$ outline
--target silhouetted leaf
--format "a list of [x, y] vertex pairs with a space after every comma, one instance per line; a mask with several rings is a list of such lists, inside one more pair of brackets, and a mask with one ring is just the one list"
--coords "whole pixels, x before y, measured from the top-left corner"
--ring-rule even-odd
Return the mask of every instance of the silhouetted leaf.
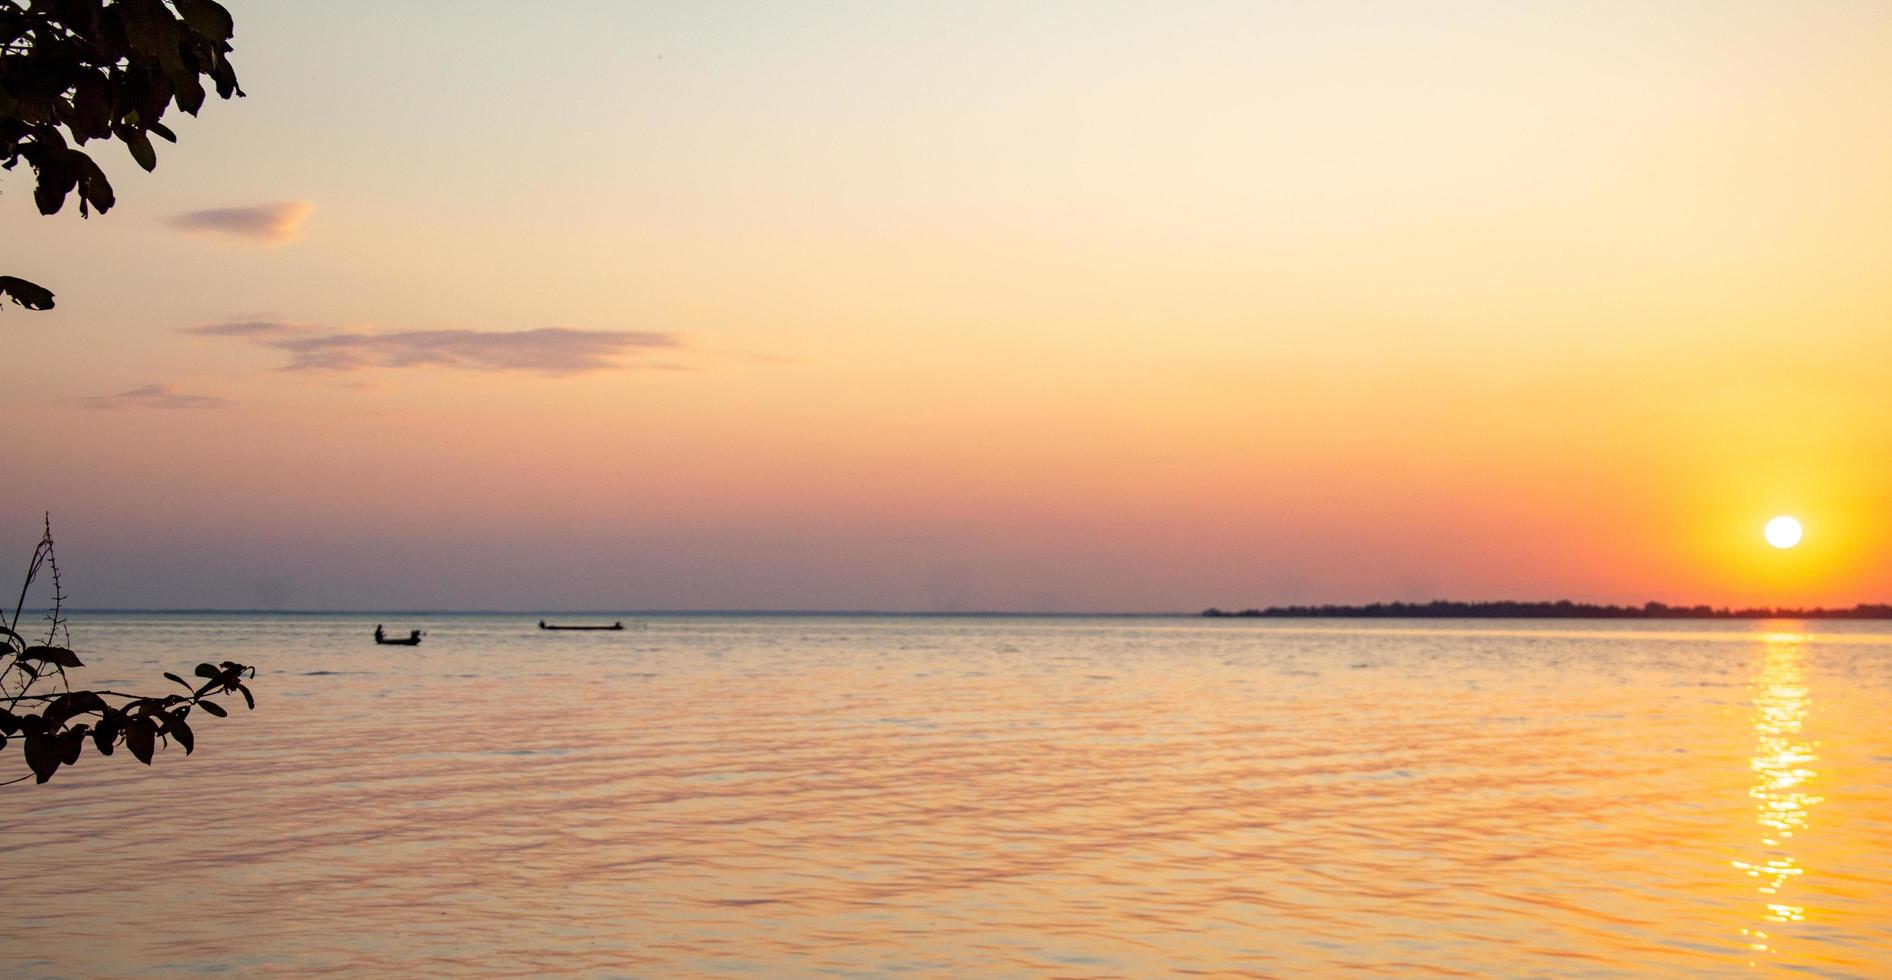
[[125, 738], [125, 745], [140, 762], [149, 765], [155, 748], [155, 730], [152, 722], [147, 717], [138, 717], [129, 720]]
[[86, 740], [87, 728], [83, 724], [63, 733], [59, 737], [62, 763], [69, 766], [77, 762], [82, 752]]
[[210, 701], [201, 701], [196, 703], [207, 712], [218, 717], [227, 717], [227, 711], [219, 705]]
[[11, 276], [0, 276], [0, 295], [29, 310], [40, 311], [52, 309], [55, 304], [52, 292], [34, 283]]
[[64, 694], [51, 703], [44, 713], [44, 718], [49, 730], [55, 730], [72, 718], [90, 712], [103, 712], [107, 710], [107, 704], [96, 693], [89, 691], [77, 691]]
[[149, 132], [158, 136], [173, 144], [177, 143], [177, 138], [174, 132], [168, 127], [160, 123], [153, 123], [148, 128]]
[[78, 184], [79, 172], [66, 153], [62, 152], [42, 154], [35, 164], [38, 175], [34, 193], [37, 206], [42, 215], [52, 215], [60, 211], [67, 196]]
[[120, 7], [124, 9], [124, 28], [126, 40], [133, 54], [152, 59], [162, 58], [168, 50], [174, 50], [179, 40], [178, 23], [161, 4], [134, 4], [120, 3]]
[[27, 737], [24, 753], [29, 767], [36, 777], [36, 782], [42, 784], [49, 780], [62, 762], [63, 753], [59, 738], [50, 735], [40, 734]]
[[174, 84], [176, 90], [174, 96], [178, 107], [189, 114], [195, 116], [207, 98], [207, 94], [195, 71], [185, 70], [175, 76]]
[[178, 675], [171, 672], [164, 672], [163, 676], [190, 690], [191, 685]]
[[251, 692], [245, 685], [239, 683], [235, 685], [238, 692], [241, 693], [247, 703], [248, 709], [253, 710], [255, 705], [255, 701]]
[[71, 650], [63, 647], [36, 645], [27, 648], [18, 655], [22, 660], [35, 660], [55, 664], [62, 667], [77, 668], [84, 665]]
[[184, 746], [187, 756], [194, 750], [194, 734], [184, 719], [184, 713], [180, 712], [169, 716], [165, 734]]
[[123, 729], [124, 719], [122, 714], [114, 710], [108, 710], [101, 719], [97, 727], [93, 729], [92, 736], [96, 749], [101, 755], [112, 756], [117, 737]]
[[154, 171], [157, 161], [155, 151], [148, 138], [142, 131], [129, 130], [120, 134], [120, 138], [125, 142], [134, 160], [147, 172]]
[[88, 204], [102, 214], [110, 210], [115, 205], [115, 195], [108, 179], [101, 168], [88, 156], [78, 151], [73, 151], [79, 173], [78, 188], [81, 196], [82, 210]]
[[[25, 642], [23, 637], [12, 629], [0, 624], [0, 635], [24, 645]], [[10, 277], [0, 277], [0, 280], [5, 280]], [[20, 280], [11, 280], [17, 282]]]
[[228, 10], [213, 0], [174, 0], [174, 5], [190, 29], [217, 41], [229, 40], [234, 34], [233, 20]]
[[20, 719], [9, 710], [0, 709], [0, 734], [11, 735], [16, 733], [21, 729]]
[[219, 676], [220, 672], [214, 665], [207, 663], [201, 663], [194, 669], [194, 674], [199, 677], [210, 678], [215, 678]]

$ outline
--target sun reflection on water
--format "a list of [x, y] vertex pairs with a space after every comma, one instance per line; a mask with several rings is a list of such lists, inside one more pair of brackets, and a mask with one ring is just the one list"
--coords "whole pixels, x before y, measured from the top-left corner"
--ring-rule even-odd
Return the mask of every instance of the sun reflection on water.
[[1753, 880], [1762, 899], [1762, 927], [1742, 930], [1750, 949], [1759, 953], [1777, 953], [1772, 930], [1779, 926], [1806, 920], [1806, 908], [1788, 901], [1782, 892], [1805, 872], [1790, 851], [1796, 836], [1807, 830], [1809, 814], [1824, 799], [1812, 791], [1819, 774], [1812, 766], [1817, 761], [1816, 744], [1805, 739], [1803, 729], [1811, 704], [1804, 669], [1804, 635], [1772, 631], [1761, 636], [1765, 649], [1761, 666], [1751, 685], [1756, 743], [1750, 763], [1754, 781], [1750, 789], [1764, 852], [1754, 862], [1734, 860], [1733, 865]]

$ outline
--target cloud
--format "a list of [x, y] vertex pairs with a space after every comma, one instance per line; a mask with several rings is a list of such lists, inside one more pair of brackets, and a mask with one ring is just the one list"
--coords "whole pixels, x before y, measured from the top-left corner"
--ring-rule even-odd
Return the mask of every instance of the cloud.
[[641, 349], [677, 347], [676, 339], [667, 334], [650, 332], [590, 331], [559, 328], [542, 328], [516, 332], [486, 332], [467, 330], [418, 331], [389, 334], [341, 333], [269, 340], [268, 344], [292, 354], [287, 370], [354, 370], [377, 367], [392, 368], [430, 366], [493, 371], [529, 371], [547, 374], [570, 374], [620, 367], [613, 358]]
[[621, 360], [648, 351], [681, 349], [681, 340], [669, 333], [641, 331], [607, 331], [549, 328], [516, 331], [434, 330], [387, 333], [339, 330], [266, 320], [247, 320], [196, 325], [184, 331], [194, 335], [238, 338], [288, 353], [289, 360], [282, 370], [344, 372], [378, 368], [432, 367], [481, 371], [524, 371], [556, 376], [630, 367], [676, 368], [668, 364], [626, 364]]
[[299, 238], [303, 221], [314, 211], [314, 205], [306, 201], [284, 201], [251, 206], [209, 209], [186, 212], [170, 219], [173, 226], [186, 231], [228, 235], [263, 245], [278, 245]]
[[85, 407], [96, 410], [145, 409], [217, 409], [233, 404], [230, 400], [212, 396], [186, 394], [175, 391], [169, 384], [152, 383], [111, 395], [85, 397], [74, 400]]
[[294, 324], [265, 320], [243, 320], [201, 324], [183, 329], [183, 333], [205, 336], [257, 337], [267, 335], [283, 335], [309, 332], [310, 328]]

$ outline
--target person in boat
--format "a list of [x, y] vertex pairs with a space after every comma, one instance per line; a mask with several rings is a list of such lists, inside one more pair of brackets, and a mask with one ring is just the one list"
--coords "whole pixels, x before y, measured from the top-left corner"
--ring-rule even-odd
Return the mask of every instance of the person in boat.
[[377, 643], [382, 643], [385, 639], [385, 633], [382, 624], [377, 624], [374, 634], [374, 638]]
[[415, 629], [410, 631], [409, 640], [413, 643], [417, 645], [421, 636], [421, 630]]

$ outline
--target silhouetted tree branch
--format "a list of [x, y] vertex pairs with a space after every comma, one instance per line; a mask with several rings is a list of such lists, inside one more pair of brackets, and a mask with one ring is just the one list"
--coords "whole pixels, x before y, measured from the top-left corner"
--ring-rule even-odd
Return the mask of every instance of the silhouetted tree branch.
[[[141, 695], [105, 690], [72, 690], [66, 670], [84, 667], [71, 648], [70, 630], [63, 613], [65, 599], [48, 516], [42, 538], [35, 548], [11, 619], [0, 609], [0, 701], [0, 761], [17, 741], [29, 773], [0, 782], [2, 786], [31, 777], [44, 784], [62, 766], [75, 765], [89, 742], [98, 754], [109, 756], [121, 745], [148, 766], [158, 746], [176, 742], [189, 754], [194, 750], [194, 733], [187, 720], [195, 708], [222, 718], [228, 711], [210, 698], [237, 692], [253, 710], [255, 699], [243, 680], [255, 677], [255, 668], [229, 661], [196, 665], [197, 684], [169, 671], [162, 676], [182, 687], [184, 693]], [[31, 642], [20, 630], [26, 600], [43, 571], [51, 578], [51, 595], [44, 642]], [[42, 682], [57, 689], [35, 691]]]
[[[154, 170], [157, 159], [151, 136], [175, 142], [176, 136], [161, 120], [172, 105], [195, 116], [207, 98], [206, 82], [224, 99], [243, 96], [228, 58], [235, 27], [229, 12], [215, 0], [37, 0], [29, 7], [20, 0], [0, 0], [0, 169], [13, 170], [23, 158], [36, 173], [34, 198], [41, 215], [56, 214], [76, 190], [82, 217], [109, 211], [115, 202], [114, 191], [99, 165], [81, 147], [92, 141], [120, 141], [143, 170]], [[52, 309], [54, 293], [27, 280], [0, 274], [0, 309], [6, 299], [29, 310]]]

